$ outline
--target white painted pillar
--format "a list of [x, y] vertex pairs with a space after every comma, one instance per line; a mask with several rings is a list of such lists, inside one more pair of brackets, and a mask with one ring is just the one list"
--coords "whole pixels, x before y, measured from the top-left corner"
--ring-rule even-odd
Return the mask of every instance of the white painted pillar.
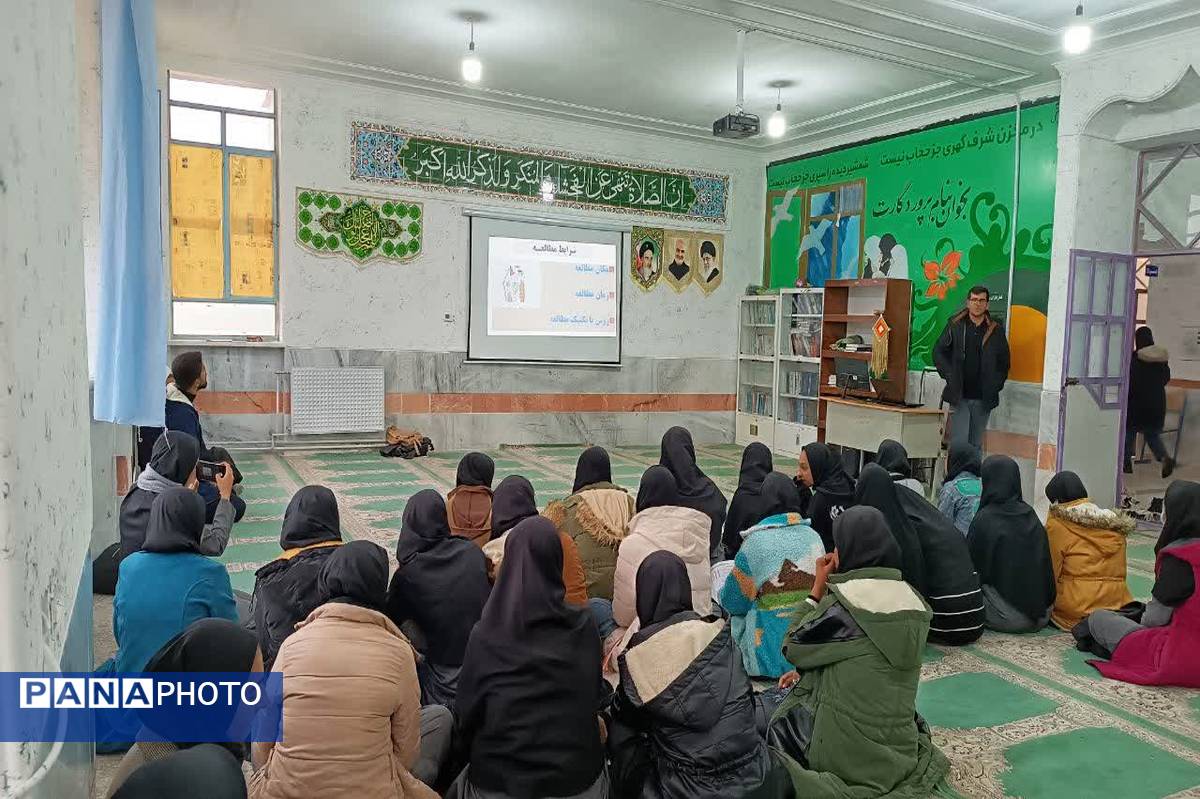
[[[67, 643], [67, 632], [86, 571], [91, 523], [89, 420], [80, 199], [78, 108], [75, 39], [75, 3], [71, 0], [5, 3], [5, 44], [0, 49], [0, 100], [4, 121], [0, 144], [0, 609], [0, 671], [58, 669]], [[83, 796], [48, 777], [58, 766], [40, 769], [49, 754], [57, 759], [64, 749], [41, 745], [0, 744], [0, 796]]]

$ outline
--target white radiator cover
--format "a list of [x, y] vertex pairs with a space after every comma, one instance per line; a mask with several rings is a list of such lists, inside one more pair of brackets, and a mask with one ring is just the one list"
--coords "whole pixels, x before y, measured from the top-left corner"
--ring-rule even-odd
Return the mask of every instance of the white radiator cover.
[[291, 370], [291, 431], [293, 435], [344, 433], [382, 433], [384, 429], [384, 370], [380, 367], [298, 367]]

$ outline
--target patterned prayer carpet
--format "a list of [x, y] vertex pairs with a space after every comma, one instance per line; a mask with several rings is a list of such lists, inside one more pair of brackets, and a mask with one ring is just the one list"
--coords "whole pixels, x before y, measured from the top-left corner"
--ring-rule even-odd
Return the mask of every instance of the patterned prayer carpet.
[[[920, 711], [934, 728], [935, 739], [953, 762], [950, 788], [962, 796], [1036, 799], [1066, 797], [1200, 797], [1200, 691], [1140, 687], [1102, 679], [1073, 646], [1069, 634], [1048, 630], [1038, 634], [1017, 636], [988, 633], [977, 644], [960, 649], [928, 647], [918, 703]], [[459, 452], [436, 452], [417, 460], [384, 459], [371, 450], [241, 455], [237, 459], [245, 477], [246, 518], [236, 526], [224, 559], [236, 589], [251, 590], [254, 569], [276, 556], [281, 517], [291, 493], [304, 484], [321, 482], [337, 492], [345, 535], [374, 541], [393, 551], [405, 502], [419, 489], [432, 487], [444, 492], [453, 487]], [[569, 493], [579, 446], [508, 447], [490, 453], [497, 464], [496, 481], [509, 474], [524, 474], [534, 485], [540, 506]], [[736, 485], [741, 449], [731, 446], [702, 446], [698, 453], [701, 466], [730, 497]], [[628, 447], [611, 450], [615, 482], [635, 492], [643, 470], [657, 462], [658, 447]], [[1136, 598], [1147, 598], [1152, 582], [1153, 538], [1140, 532], [1131, 539], [1129, 550], [1129, 585]], [[776, 463], [777, 469], [794, 472], [794, 459]]]

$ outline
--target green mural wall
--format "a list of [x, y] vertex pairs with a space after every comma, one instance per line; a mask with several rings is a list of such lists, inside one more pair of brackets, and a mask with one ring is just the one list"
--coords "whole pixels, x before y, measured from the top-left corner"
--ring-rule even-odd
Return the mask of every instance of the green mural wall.
[[1013, 219], [1015, 110], [990, 114], [775, 164], [767, 168], [764, 284], [773, 287], [793, 286], [799, 277], [816, 286], [831, 278], [906, 277], [913, 281], [914, 298], [910, 369], [930, 367], [932, 347], [950, 315], [964, 306], [969, 287], [982, 283], [992, 291], [992, 315], [1002, 318], [1006, 311], [1012, 230], [1016, 226], [1011, 329], [1012, 379], [1039, 383], [1042, 377], [1056, 169], [1058, 104], [1057, 99], [1022, 108], [1019, 218]]

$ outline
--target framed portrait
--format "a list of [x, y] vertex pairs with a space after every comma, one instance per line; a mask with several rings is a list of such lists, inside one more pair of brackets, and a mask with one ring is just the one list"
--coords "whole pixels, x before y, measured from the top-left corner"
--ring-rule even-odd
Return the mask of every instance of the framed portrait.
[[693, 281], [695, 270], [691, 255], [693, 247], [692, 240], [696, 234], [688, 231], [664, 230], [664, 248], [662, 276], [677, 292], [681, 292]]
[[662, 228], [648, 228], [634, 226], [631, 231], [630, 272], [631, 280], [643, 290], [649, 292], [657, 285], [662, 275], [664, 232]]
[[710, 294], [721, 284], [724, 273], [723, 248], [723, 234], [699, 232], [693, 234], [691, 257], [694, 275], [694, 281], [705, 294]]

